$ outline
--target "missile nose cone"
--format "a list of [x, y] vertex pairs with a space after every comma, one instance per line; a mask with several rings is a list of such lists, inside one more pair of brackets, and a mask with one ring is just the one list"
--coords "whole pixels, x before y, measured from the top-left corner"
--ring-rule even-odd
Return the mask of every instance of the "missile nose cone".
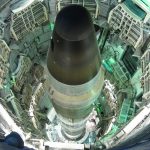
[[53, 33], [51, 42], [51, 46], [49, 50], [47, 61], [48, 70], [55, 79], [65, 84], [72, 85], [78, 85], [83, 84], [91, 80], [98, 73], [100, 66], [100, 58], [97, 45], [95, 33], [94, 28], [94, 26], [92, 22], [92, 19], [89, 13], [84, 7], [77, 5], [71, 5], [64, 8], [59, 12], [57, 16]]
[[93, 23], [92, 24], [92, 19], [88, 11], [84, 7], [77, 5], [71, 5], [61, 10], [56, 19], [55, 30], [59, 36], [60, 36], [64, 39], [70, 41], [79, 41], [84, 39], [92, 32], [94, 32]]

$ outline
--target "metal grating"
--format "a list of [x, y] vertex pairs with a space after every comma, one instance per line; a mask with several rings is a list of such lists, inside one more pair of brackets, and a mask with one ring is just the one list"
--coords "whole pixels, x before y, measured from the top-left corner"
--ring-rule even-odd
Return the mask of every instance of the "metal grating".
[[142, 75], [143, 88], [144, 94], [143, 93], [143, 98], [148, 99], [146, 100], [150, 99], [150, 49], [146, 50], [146, 51], [141, 58], [141, 62], [142, 70], [143, 74]]
[[33, 31], [39, 26], [43, 23], [47, 21], [48, 21], [48, 16], [46, 8], [41, 2], [36, 2], [34, 3], [33, 3], [26, 8], [14, 14], [13, 12], [12, 15], [12, 21], [11, 30], [12, 34], [16, 41], [17, 40], [22, 39], [28, 32]]
[[119, 4], [111, 11], [110, 11], [109, 15], [108, 22], [110, 26], [111, 27], [115, 30], [118, 30], [120, 35], [120, 38], [125, 41], [134, 46], [134, 48], [137, 48], [141, 46], [143, 42], [144, 31], [143, 26], [144, 23], [143, 22], [140, 18], [136, 17], [135, 16], [124, 4]]
[[95, 0], [57, 0], [57, 11], [59, 11], [64, 7], [71, 4], [76, 4], [81, 5], [86, 8], [87, 8], [87, 10], [92, 14], [90, 15], [94, 18], [97, 18], [99, 14], [99, 7]]

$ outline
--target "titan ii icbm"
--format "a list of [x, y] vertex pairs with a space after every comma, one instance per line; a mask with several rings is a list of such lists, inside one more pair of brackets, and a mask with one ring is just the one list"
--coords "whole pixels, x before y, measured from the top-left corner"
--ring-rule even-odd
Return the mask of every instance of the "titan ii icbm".
[[48, 53], [47, 61], [47, 65], [50, 75], [51, 86], [53, 90], [52, 99], [52, 103], [55, 109], [61, 124], [62, 133], [66, 138], [71, 140], [75, 140], [79, 139], [83, 137], [85, 133], [85, 126], [87, 119], [93, 108], [93, 103], [98, 97], [100, 93], [103, 83], [104, 72], [101, 66], [101, 60], [97, 44], [95, 32], [93, 23], [90, 15], [86, 8], [78, 5], [69, 5], [61, 10], [58, 14], [56, 18], [54, 29], [51, 42], [51, 46]]

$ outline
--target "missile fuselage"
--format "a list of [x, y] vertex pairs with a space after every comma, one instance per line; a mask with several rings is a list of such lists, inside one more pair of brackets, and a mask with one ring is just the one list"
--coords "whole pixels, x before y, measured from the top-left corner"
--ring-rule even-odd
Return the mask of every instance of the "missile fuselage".
[[95, 32], [93, 23], [91, 17], [89, 13], [84, 7], [77, 5], [71, 5], [62, 9], [58, 14], [56, 18], [55, 25], [53, 33], [51, 42], [51, 46], [48, 53], [47, 61], [47, 65], [50, 75], [51, 86], [53, 90], [52, 98], [52, 102], [54, 107], [56, 111], [62, 127], [62, 131], [65, 136], [69, 139], [74, 140], [81, 138], [84, 134], [85, 130], [85, 124], [88, 117], [93, 108], [92, 105], [99, 95], [103, 82], [103, 73], [102, 73], [100, 56], [97, 44]]

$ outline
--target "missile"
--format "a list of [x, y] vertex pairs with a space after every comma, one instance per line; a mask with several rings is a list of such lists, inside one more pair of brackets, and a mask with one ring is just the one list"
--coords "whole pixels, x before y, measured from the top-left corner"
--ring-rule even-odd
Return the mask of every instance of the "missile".
[[75, 140], [83, 138], [86, 132], [85, 125], [89, 115], [93, 108], [93, 103], [98, 97], [102, 88], [104, 79], [104, 72], [101, 66], [101, 60], [97, 44], [95, 32], [93, 22], [90, 14], [87, 9], [79, 5], [70, 5], [63, 8], [57, 15], [52, 36], [50, 50], [49, 48], [47, 59], [47, 66], [49, 73], [50, 82], [52, 91], [51, 98], [52, 103], [54, 108], [56, 112], [61, 125], [61, 129], [62, 135], [66, 138], [70, 140]]

